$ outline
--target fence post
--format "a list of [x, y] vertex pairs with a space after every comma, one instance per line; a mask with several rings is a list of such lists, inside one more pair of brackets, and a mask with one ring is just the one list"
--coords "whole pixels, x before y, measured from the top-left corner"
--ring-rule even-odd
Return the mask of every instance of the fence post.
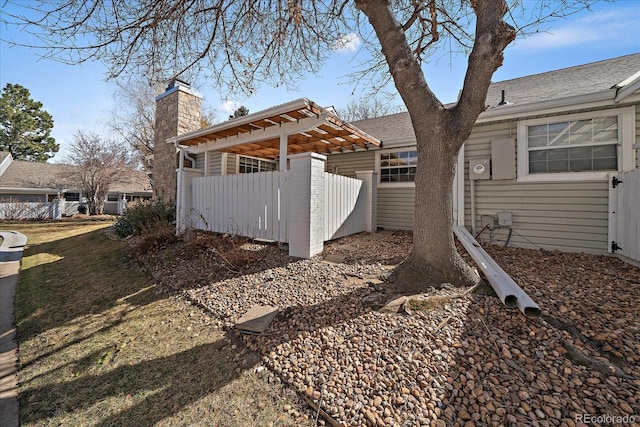
[[288, 219], [289, 255], [294, 257], [309, 258], [321, 252], [323, 248], [324, 236], [324, 176], [326, 156], [314, 153], [303, 153], [289, 156], [290, 168], [288, 172]]
[[62, 218], [63, 214], [65, 211], [65, 199], [63, 198], [57, 197], [59, 198], [54, 199], [53, 206], [52, 220], [59, 220]]
[[117, 213], [118, 215], [122, 215], [125, 213], [127, 204], [126, 194], [124, 194], [123, 193], [122, 198], [118, 198]]
[[202, 171], [190, 168], [177, 169], [177, 184], [178, 192], [176, 200], [177, 204], [176, 209], [176, 233], [181, 234], [192, 226], [193, 195], [192, 194], [192, 183], [193, 179], [202, 175]]
[[370, 232], [375, 232], [377, 229], [377, 173], [372, 170], [367, 171], [355, 171], [357, 179], [362, 180], [364, 184], [364, 188], [361, 194], [363, 194], [365, 198], [366, 213], [365, 214], [365, 231]]

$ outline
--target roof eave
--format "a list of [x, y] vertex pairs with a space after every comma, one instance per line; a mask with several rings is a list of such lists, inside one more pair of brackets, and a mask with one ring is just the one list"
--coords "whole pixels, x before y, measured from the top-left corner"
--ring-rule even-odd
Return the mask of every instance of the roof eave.
[[607, 90], [583, 95], [579, 95], [546, 101], [542, 101], [525, 104], [517, 104], [507, 105], [485, 111], [479, 115], [476, 123], [483, 123], [517, 118], [534, 114], [545, 114], [565, 110], [569, 107], [587, 104], [593, 107], [604, 106], [613, 104], [616, 96], [616, 89], [609, 89]]
[[61, 192], [80, 191], [79, 189], [61, 188], [37, 188], [15, 187], [0, 187], [0, 193], [6, 193], [29, 194], [45, 194]]
[[617, 92], [614, 101], [618, 103], [625, 99], [629, 96], [633, 94], [640, 89], [640, 71], [634, 74], [634, 75], [617, 85]]
[[273, 116], [286, 113], [296, 109], [300, 109], [310, 107], [311, 104], [309, 100], [305, 98], [301, 98], [299, 99], [264, 110], [214, 125], [210, 127], [186, 133], [173, 137], [167, 139], [167, 143], [178, 144], [193, 138], [204, 137], [208, 135], [225, 129], [231, 127], [246, 125], [259, 118], [265, 116]]

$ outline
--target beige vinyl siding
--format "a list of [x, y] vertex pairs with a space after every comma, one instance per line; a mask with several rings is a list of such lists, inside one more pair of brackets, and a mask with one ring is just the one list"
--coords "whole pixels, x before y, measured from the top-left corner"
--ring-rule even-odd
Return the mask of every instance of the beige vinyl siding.
[[[607, 250], [608, 214], [608, 182], [527, 183], [503, 183], [499, 181], [478, 181], [476, 187], [476, 227], [478, 232], [481, 228], [481, 215], [496, 216], [499, 211], [511, 211], [513, 220], [513, 233], [508, 245], [513, 246], [533, 248], [541, 247], [548, 250], [579, 251], [595, 253], [602, 253]], [[505, 239], [508, 231], [502, 230], [493, 234], [496, 243]], [[482, 239], [489, 239], [491, 233], [483, 232]]]
[[226, 174], [228, 175], [232, 175], [237, 173], [237, 170], [238, 156], [234, 154], [228, 154], [227, 157], [227, 165]]
[[210, 153], [210, 158], [209, 175], [222, 175], [222, 165], [223, 153], [215, 151]]
[[203, 170], [205, 161], [205, 154], [203, 153], [201, 153], [196, 155], [192, 155], [190, 156], [194, 157], [196, 162], [195, 163], [194, 167], [197, 169]]
[[[209, 154], [209, 175], [221, 175], [221, 166], [222, 152], [212, 151]], [[194, 155], [196, 162], [195, 168], [197, 169], [204, 170], [205, 164], [205, 154], [201, 153], [197, 155]]]
[[327, 172], [335, 173], [341, 175], [356, 178], [355, 172], [360, 171], [375, 170], [375, 153], [374, 149], [369, 151], [365, 151], [340, 154], [334, 154], [327, 156], [326, 169]]
[[390, 230], [405, 230], [412, 229], [413, 223], [414, 209], [415, 187], [398, 187], [386, 186], [384, 187], [378, 187], [377, 222], [378, 227]]
[[[635, 127], [636, 131], [635, 138], [636, 143], [640, 143], [640, 106], [637, 105], [635, 106], [636, 110], [636, 116]], [[636, 161], [635, 165], [635, 168], [640, 168], [640, 149], [635, 151], [635, 157]]]
[[[602, 253], [607, 250], [608, 214], [608, 185], [606, 181], [586, 182], [548, 182], [526, 183], [513, 180], [479, 180], [475, 182], [476, 204], [476, 232], [482, 230], [481, 215], [496, 216], [498, 212], [507, 211], [512, 212], [513, 222], [513, 232], [509, 242], [510, 246], [579, 252]], [[471, 225], [470, 198], [470, 188], [468, 170], [468, 160], [491, 157], [491, 140], [510, 137], [515, 137], [517, 123], [513, 121], [501, 123], [476, 126], [465, 146], [465, 224], [469, 229]], [[482, 233], [481, 238], [487, 240], [492, 238], [495, 243], [505, 244], [509, 229], [497, 229], [493, 234], [487, 231]]]

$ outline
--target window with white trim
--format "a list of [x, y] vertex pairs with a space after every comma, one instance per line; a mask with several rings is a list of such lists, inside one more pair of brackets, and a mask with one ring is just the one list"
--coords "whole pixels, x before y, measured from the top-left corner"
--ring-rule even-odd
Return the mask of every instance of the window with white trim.
[[399, 150], [380, 154], [380, 182], [383, 183], [410, 182], [414, 182], [415, 178], [417, 161], [417, 151], [413, 150]]
[[260, 159], [244, 156], [238, 156], [238, 173], [254, 173], [259, 172], [272, 171], [277, 170], [277, 164], [275, 161]]
[[558, 180], [603, 179], [611, 172], [620, 170], [623, 164], [624, 146], [629, 144], [629, 131], [633, 132], [632, 124], [634, 114], [633, 109], [626, 108], [522, 121], [518, 123], [518, 179], [534, 181], [539, 180]]

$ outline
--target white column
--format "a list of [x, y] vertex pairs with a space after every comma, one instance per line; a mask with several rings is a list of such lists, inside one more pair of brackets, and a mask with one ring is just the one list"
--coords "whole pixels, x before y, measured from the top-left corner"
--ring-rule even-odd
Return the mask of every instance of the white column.
[[281, 132], [280, 135], [279, 158], [279, 170], [283, 171], [287, 169], [287, 160], [288, 136], [283, 132]]
[[326, 157], [312, 152], [289, 156], [290, 166], [288, 173], [288, 219], [289, 255], [302, 258], [309, 258], [321, 252], [323, 248], [324, 234], [324, 175]]
[[206, 150], [204, 154], [204, 176], [209, 176], [210, 166], [210, 151]]
[[56, 220], [60, 220], [62, 217], [65, 210], [65, 199], [60, 197], [58, 197], [54, 200], [53, 205], [53, 219]]
[[366, 208], [365, 221], [365, 231], [370, 232], [375, 232], [377, 229], [377, 173], [371, 170], [369, 171], [356, 171], [356, 177], [364, 182], [364, 191]]
[[118, 200], [118, 205], [117, 212], [119, 215], [123, 215], [126, 211], [127, 202], [126, 195], [127, 194], [123, 194], [121, 199], [120, 197]]

